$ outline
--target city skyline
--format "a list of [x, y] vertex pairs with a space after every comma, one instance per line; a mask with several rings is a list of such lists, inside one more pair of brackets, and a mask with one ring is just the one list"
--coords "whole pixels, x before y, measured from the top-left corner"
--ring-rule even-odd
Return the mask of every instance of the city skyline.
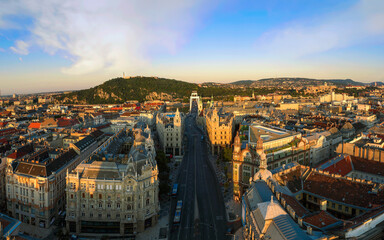
[[167, 1], [166, 3], [154, 1], [150, 3], [116, 1], [112, 4], [102, 1], [92, 4], [86, 1], [81, 4], [70, 1], [51, 1], [42, 7], [35, 2], [15, 1], [5, 1], [0, 4], [0, 56], [1, 92], [4, 95], [15, 93], [26, 93], [82, 89], [95, 86], [122, 74], [166, 77], [195, 83], [212, 82], [228, 83], [239, 80], [281, 77], [302, 77], [322, 79], [347, 78], [363, 82], [384, 81], [384, 76], [381, 70], [384, 57], [384, 3], [380, 1], [304, 1], [268, 1], [268, 3], [251, 3], [247, 1], [229, 1], [213, 1], [208, 4], [202, 1]]

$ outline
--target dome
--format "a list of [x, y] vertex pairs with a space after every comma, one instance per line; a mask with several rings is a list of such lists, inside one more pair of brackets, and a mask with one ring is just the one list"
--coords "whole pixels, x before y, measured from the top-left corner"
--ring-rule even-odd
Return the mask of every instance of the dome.
[[258, 209], [259, 209], [262, 216], [263, 216], [264, 220], [270, 220], [275, 218], [281, 215], [285, 215], [287, 214], [281, 206], [275, 201], [273, 201], [273, 196], [271, 196], [271, 201], [260, 203], [258, 205]]
[[342, 128], [343, 129], [353, 129], [353, 127], [351, 123], [349, 122], [347, 122], [347, 124], [346, 122]]
[[267, 181], [268, 178], [272, 178], [272, 173], [267, 169], [261, 169], [254, 175], [253, 180], [254, 181], [260, 180]]

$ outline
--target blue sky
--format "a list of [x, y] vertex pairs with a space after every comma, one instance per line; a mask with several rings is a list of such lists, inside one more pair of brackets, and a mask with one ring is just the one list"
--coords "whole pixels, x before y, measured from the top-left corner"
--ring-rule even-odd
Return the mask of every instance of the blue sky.
[[2, 94], [39, 92], [44, 91], [80, 89], [91, 87], [123, 74], [168, 77], [193, 82], [229, 82], [245, 79], [258, 79], [268, 77], [350, 78], [361, 82], [384, 81], [384, 6], [384, 1], [378, 0], [324, 1], [304, 0], [237, 1], [233, 0], [215, 1], [192, 0], [104, 1], [66, 1], [52, 0], [44, 2], [36, 1], [5, 0], [0, 2], [0, 86]]

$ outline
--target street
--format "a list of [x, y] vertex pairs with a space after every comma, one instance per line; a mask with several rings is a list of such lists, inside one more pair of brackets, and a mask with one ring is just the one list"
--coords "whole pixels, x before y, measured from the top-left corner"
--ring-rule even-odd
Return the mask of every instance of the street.
[[[184, 156], [183, 160], [181, 164], [177, 183], [179, 184], [178, 192], [177, 196], [172, 199], [170, 211], [170, 239], [216, 239], [220, 240], [225, 239], [226, 227], [227, 229], [224, 203], [222, 195], [212, 167], [208, 161], [208, 151], [205, 139], [202, 139], [202, 131], [196, 126], [195, 117], [197, 113], [195, 105], [192, 113], [188, 115], [185, 121], [185, 134], [187, 138]], [[182, 200], [183, 204], [179, 226], [174, 226], [173, 222], [177, 200]]]

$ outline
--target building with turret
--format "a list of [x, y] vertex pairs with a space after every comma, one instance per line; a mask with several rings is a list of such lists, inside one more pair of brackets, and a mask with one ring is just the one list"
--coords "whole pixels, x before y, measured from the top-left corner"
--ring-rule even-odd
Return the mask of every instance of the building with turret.
[[89, 158], [84, 161], [75, 169], [67, 174], [67, 186], [66, 190], [67, 200], [67, 206], [66, 227], [69, 232], [84, 236], [96, 236], [101, 234], [111, 236], [133, 237], [136, 233], [141, 232], [157, 223], [160, 208], [158, 198], [158, 185], [159, 185], [157, 164], [155, 159], [156, 153], [150, 128], [144, 130], [140, 128], [131, 130], [123, 129], [115, 134], [97, 149]]
[[211, 146], [212, 152], [214, 154], [219, 152], [220, 148], [222, 148], [230, 146], [232, 141], [234, 129], [234, 118], [232, 113], [224, 113], [221, 108], [219, 111], [216, 107], [214, 108], [210, 108], [205, 112], [205, 116], [206, 122], [205, 120], [206, 128], [207, 132]]

